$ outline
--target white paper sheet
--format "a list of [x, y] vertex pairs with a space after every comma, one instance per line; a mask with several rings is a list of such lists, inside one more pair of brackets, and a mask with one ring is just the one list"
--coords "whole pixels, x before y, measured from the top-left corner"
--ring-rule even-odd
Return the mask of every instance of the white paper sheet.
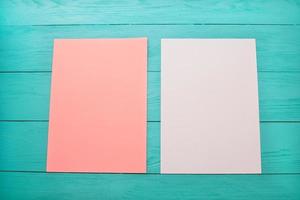
[[161, 39], [162, 57], [161, 78], [161, 173], [179, 173], [212, 174], [235, 173], [261, 173], [260, 135], [259, 130], [258, 87], [257, 81], [256, 50], [254, 39]]

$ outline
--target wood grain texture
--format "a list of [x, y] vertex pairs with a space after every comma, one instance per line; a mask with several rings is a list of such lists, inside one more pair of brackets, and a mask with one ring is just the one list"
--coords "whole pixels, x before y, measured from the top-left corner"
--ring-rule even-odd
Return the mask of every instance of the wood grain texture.
[[[0, 95], [1, 99], [0, 120], [48, 120], [51, 73], [0, 73]], [[300, 73], [282, 72], [259, 72], [259, 86], [260, 120], [263, 121], [300, 121], [300, 94], [299, 90], [300, 86]], [[160, 72], [148, 72], [148, 109], [147, 113], [148, 117], [148, 121], [160, 121]]]
[[278, 0], [274, 1], [270, 0], [265, 1], [255, 0], [230, 0], [224, 1], [220, 0], [190, 1], [186, 0], [182, 1], [177, 0], [155, 1], [132, 1], [128, 0], [120, 1], [108, 1], [110, 0], [100, 1], [94, 0], [90, 1], [78, 0], [80, 1], [49, 0], [45, 1], [41, 0], [14, 1], [4, 0], [0, 3], [1, 16], [0, 14], [0, 25], [38, 25], [61, 24], [158, 24], [187, 24], [209, 24], [213, 23], [224, 24], [228, 23], [247, 24], [300, 24], [300, 3], [296, 0]]
[[263, 173], [300, 173], [300, 122], [296, 123], [261, 123], [260, 126], [261, 143], [262, 153], [262, 159]]
[[[104, 1], [30, 0], [26, 1], [2, 0], [0, 6], [0, 199], [153, 199], [256, 199], [265, 200], [288, 199], [300, 199], [299, 187], [300, 183], [300, 91], [300, 0], [261, 1], [257, 0], [230, 0], [194, 1], [182, 0], [150, 1]], [[160, 163], [160, 39], [168, 38], [256, 38], [259, 80], [262, 159], [263, 175], [159, 175]], [[49, 174], [45, 173], [49, 100], [53, 38], [100, 38], [123, 37], [144, 37], [148, 37], [148, 108], [147, 175], [119, 174]], [[26, 120], [16, 122], [9, 120]]]
[[[0, 120], [48, 120], [49, 106], [50, 95], [51, 73], [0, 73], [0, 84], [2, 85], [0, 88], [1, 107], [0, 112]], [[148, 121], [158, 121], [160, 118], [160, 96], [160, 74], [156, 72], [149, 72], [148, 75], [147, 103], [148, 111], [147, 110]]]
[[[20, 171], [46, 171], [47, 144], [48, 130], [48, 122], [0, 122], [0, 170], [7, 170], [11, 171], [15, 170]], [[152, 122], [148, 123], [147, 138], [147, 173], [159, 173], [160, 161], [160, 126], [159, 122]]]
[[155, 199], [173, 200], [176, 199], [198, 199], [247, 200], [259, 199], [262, 200], [298, 200], [300, 196], [300, 190], [297, 189], [300, 183], [300, 175], [154, 175], [96, 174], [89, 174], [29, 173], [16, 173], [0, 172], [0, 193], [3, 199], [20, 199], [24, 200], [31, 199], [62, 199], [66, 200], [87, 199], [111, 199], [115, 200], [122, 199], [146, 200]]
[[84, 25], [80, 26], [0, 26], [0, 57], [6, 59], [0, 59], [0, 71], [51, 71], [53, 42], [53, 38], [97, 38], [148, 37], [148, 71], [160, 71], [160, 38], [255, 38], [257, 43], [257, 58], [259, 71], [300, 71], [300, 26], [291, 26], [233, 25], [229, 26], [215, 25], [210, 25], [206, 26], [202, 25]]
[[[13, 171], [35, 171], [44, 172], [46, 168], [48, 122], [0, 122], [0, 170]], [[285, 173], [300, 173], [300, 123], [261, 123], [261, 137], [262, 159], [262, 170], [264, 174]], [[148, 122], [147, 141], [147, 173], [160, 173], [160, 122]]]

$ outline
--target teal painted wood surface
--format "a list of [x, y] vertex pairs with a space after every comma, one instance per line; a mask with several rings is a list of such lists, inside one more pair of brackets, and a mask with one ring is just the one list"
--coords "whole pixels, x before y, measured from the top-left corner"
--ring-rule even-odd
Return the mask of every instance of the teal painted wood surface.
[[148, 55], [148, 71], [160, 71], [160, 38], [255, 38], [257, 42], [258, 71], [300, 71], [300, 26], [295, 25], [291, 26], [285, 25], [280, 26], [262, 25], [83, 25], [77, 26], [70, 25], [66, 26], [2, 26], [0, 30], [0, 57], [5, 59], [0, 59], [0, 71], [51, 71], [53, 38], [96, 38], [119, 37], [148, 37], [149, 50]]
[[[300, 0], [261, 1], [257, 0], [199, 1], [176, 0], [158, 1], [83, 1], [52, 0], [46, 1], [39, 0], [17, 1], [2, 0], [0, 4], [0, 199], [206, 199], [300, 199], [300, 103]], [[160, 175], [160, 107], [160, 38], [256, 38], [259, 80], [260, 115], [262, 159], [263, 175]], [[52, 44], [54, 38], [144, 37], [148, 37], [148, 112], [147, 151], [147, 174], [142, 175], [130, 174], [87, 174], [45, 173], [49, 101], [51, 76]]]
[[[50, 93], [51, 73], [0, 73], [0, 84], [2, 85], [0, 88], [0, 95], [2, 103], [0, 111], [0, 120], [48, 120], [49, 107]], [[149, 72], [147, 77], [148, 85], [147, 96], [148, 106], [147, 115], [148, 121], [159, 121], [160, 117], [160, 74], [157, 72]]]
[[[46, 171], [47, 142], [48, 132], [48, 122], [0, 122], [0, 170], [9, 171]], [[159, 173], [160, 169], [160, 122], [149, 122], [147, 130], [147, 173]], [[295, 154], [294, 149], [289, 149], [288, 151], [294, 158]], [[300, 172], [300, 165], [299, 170]]]
[[[32, 171], [45, 172], [46, 166], [46, 159], [48, 123], [46, 122], [0, 122], [0, 170], [9, 171]], [[267, 123], [261, 123], [261, 137], [262, 159], [262, 169], [264, 174], [285, 173], [300, 173], [300, 123], [279, 123], [269, 122]], [[160, 122], [148, 122], [147, 141], [147, 173], [160, 173]]]
[[[18, 73], [0, 73], [0, 95], [1, 99], [0, 120], [48, 120], [50, 92], [51, 73], [33, 73]], [[260, 117], [261, 121], [300, 121], [300, 72], [259, 72], [259, 91]], [[160, 121], [160, 72], [148, 72], [148, 109], [147, 114], [148, 121]]]
[[112, 1], [107, 0], [101, 1], [93, 0], [89, 1], [81, 0], [77, 1], [53, 0], [41, 1], [43, 0], [13, 1], [3, 0], [0, 4], [1, 11], [3, 12], [0, 19], [0, 25], [24, 25], [75, 24], [166, 24], [204, 24], [211, 23], [216, 24], [225, 23], [230, 24], [234, 23], [239, 24], [300, 24], [300, 5], [298, 0], [269, 0], [265, 1], [255, 0], [229, 0], [225, 1], [219, 0], [202, 1], [176, 0], [166, 0], [162, 1], [158, 0], [149, 1], [141, 0], [134, 0]]
[[100, 199], [110, 200], [119, 199], [140, 199], [144, 200], [161, 199], [165, 200], [184, 199], [202, 200], [211, 199], [250, 200], [256, 199], [263, 200], [299, 200], [300, 192], [297, 186], [299, 185], [300, 175], [201, 175], [156, 175], [108, 174], [78, 174], [36, 173], [0, 172], [0, 191], [4, 199], [20, 199], [24, 200], [33, 199], [65, 199], [63, 200]]

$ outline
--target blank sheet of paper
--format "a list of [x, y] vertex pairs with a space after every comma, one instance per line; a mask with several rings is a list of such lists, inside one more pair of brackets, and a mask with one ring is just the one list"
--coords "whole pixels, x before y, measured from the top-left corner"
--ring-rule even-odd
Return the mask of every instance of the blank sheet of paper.
[[93, 172], [142, 173], [146, 172], [146, 116], [147, 80], [147, 41], [144, 37], [139, 39], [58, 39], [54, 41], [51, 94], [47, 162], [47, 172]]
[[259, 126], [258, 92], [255, 39], [162, 39], [161, 92], [161, 173], [191, 173], [212, 174], [235, 173], [261, 173], [260, 137]]

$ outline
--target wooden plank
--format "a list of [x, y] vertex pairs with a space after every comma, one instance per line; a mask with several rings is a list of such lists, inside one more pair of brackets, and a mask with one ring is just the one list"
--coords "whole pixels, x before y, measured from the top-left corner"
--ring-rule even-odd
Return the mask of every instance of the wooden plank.
[[[47, 146], [48, 128], [48, 122], [0, 122], [0, 170], [7, 170], [30, 171], [45, 171], [46, 167]], [[148, 124], [147, 147], [147, 169], [148, 173], [155, 173], [159, 172], [160, 162], [159, 163], [160, 152], [159, 148], [160, 144], [159, 126], [159, 122], [153, 122]]]
[[291, 0], [287, 1], [281, 0], [274, 1], [244, 0], [229, 0], [225, 2], [221, 0], [207, 1], [174, 1], [170, 0], [162, 1], [131, 1], [127, 0], [118, 2], [106, 0], [101, 2], [94, 0], [87, 2], [83, 0], [75, 1], [54, 0], [50, 1], [35, 0], [33, 1], [1, 1], [0, 8], [1, 12], [0, 19], [0, 25], [37, 25], [60, 24], [138, 24], [177, 23], [175, 24], [188, 23], [211, 23], [226, 24], [230, 23], [245, 24], [296, 24], [300, 23], [300, 6], [298, 0]]
[[[1, 83], [0, 92], [1, 105], [0, 114], [0, 120], [48, 120], [49, 107], [50, 93], [50, 89], [51, 73], [0, 73], [0, 85]], [[160, 96], [160, 74], [156, 72], [148, 72], [148, 92], [147, 96], [148, 110], [147, 114], [148, 116], [148, 121], [158, 121], [160, 118]]]
[[[147, 173], [160, 173], [160, 122], [148, 122], [147, 125]], [[1, 166], [0, 168], [1, 170]]]
[[30, 199], [69, 199], [73, 200], [80, 199], [112, 199], [116, 200], [121, 199], [162, 199], [166, 200], [171, 199], [178, 199], [182, 200], [187, 199], [210, 199], [251, 200], [255, 199], [266, 200], [280, 200], [285, 199], [294, 200], [298, 200], [300, 195], [300, 190], [297, 189], [300, 183], [300, 174], [288, 175], [186, 175], [173, 175], [113, 174], [75, 174], [53, 173], [49, 174], [43, 173], [34, 173], [0, 172], [0, 194], [3, 199], [21, 199], [25, 200]]
[[261, 121], [300, 121], [300, 94], [299, 90], [300, 86], [300, 73], [282, 73], [284, 72], [274, 73], [264, 72], [262, 73], [258, 73], [259, 85], [259, 96], [260, 118]]
[[300, 123], [260, 123], [261, 139], [262, 163], [263, 173], [300, 173]]
[[[46, 167], [46, 158], [48, 123], [46, 122], [0, 122], [0, 170], [19, 171], [45, 171]], [[283, 173], [300, 173], [300, 123], [261, 123], [261, 136], [262, 158], [262, 168], [264, 174]], [[147, 141], [147, 173], [160, 173], [160, 122], [148, 122]]]
[[[0, 120], [48, 120], [50, 89], [50, 85], [51, 73], [0, 73], [0, 95], [1, 99]], [[260, 121], [300, 121], [300, 94], [299, 90], [300, 86], [300, 72], [294, 73], [288, 72], [284, 73], [276, 72], [259, 72], [259, 82], [260, 116]], [[160, 72], [148, 72], [148, 121], [160, 121]]]
[[160, 71], [160, 38], [256, 38], [257, 42], [258, 71], [300, 71], [300, 26], [267, 26], [232, 25], [228, 26], [216, 25], [87, 25], [85, 26], [0, 26], [0, 57], [5, 59], [0, 59], [0, 71], [51, 71], [53, 38], [95, 38], [128, 37], [148, 37], [148, 71]]

